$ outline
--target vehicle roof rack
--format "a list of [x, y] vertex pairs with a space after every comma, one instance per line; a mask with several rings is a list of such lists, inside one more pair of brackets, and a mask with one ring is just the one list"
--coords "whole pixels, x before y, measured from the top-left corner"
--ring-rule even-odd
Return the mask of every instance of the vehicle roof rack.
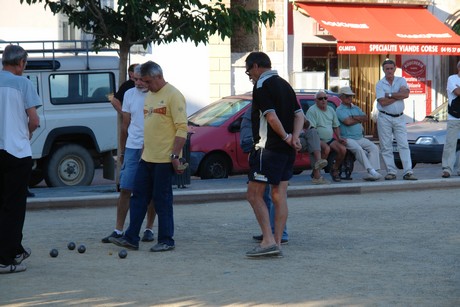
[[[80, 54], [86, 56], [87, 66], [87, 70], [89, 70], [89, 55], [101, 52], [117, 52], [118, 54], [119, 49], [113, 48], [102, 48], [98, 49], [94, 48], [94, 41], [90, 40], [49, 40], [27, 41], [0, 41], [0, 54], [2, 54], [5, 47], [10, 44], [19, 45], [25, 49], [29, 55], [34, 54], [41, 54], [43, 58], [51, 56], [54, 63], [56, 55], [60, 55], [71, 54], [76, 56]], [[60, 67], [53, 67], [54, 70]]]

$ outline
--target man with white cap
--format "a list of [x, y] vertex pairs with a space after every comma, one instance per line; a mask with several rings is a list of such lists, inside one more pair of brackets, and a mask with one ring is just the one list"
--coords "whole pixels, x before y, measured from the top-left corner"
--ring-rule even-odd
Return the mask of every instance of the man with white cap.
[[370, 181], [380, 180], [383, 176], [377, 172], [380, 168], [379, 148], [371, 141], [364, 137], [364, 129], [362, 123], [368, 120], [367, 115], [357, 106], [352, 104], [352, 99], [355, 94], [350, 87], [342, 87], [339, 91], [339, 97], [342, 101], [340, 106], [336, 110], [337, 116], [339, 120], [341, 136], [347, 140], [346, 145], [347, 149], [350, 150], [358, 161], [367, 171], [369, 175], [363, 179]]

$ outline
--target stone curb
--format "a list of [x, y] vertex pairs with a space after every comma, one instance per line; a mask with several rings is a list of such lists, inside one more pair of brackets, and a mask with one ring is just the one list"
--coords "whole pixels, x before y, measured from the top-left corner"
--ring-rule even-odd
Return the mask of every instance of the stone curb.
[[[450, 189], [460, 187], [460, 178], [452, 178], [448, 179], [430, 179], [414, 181], [385, 181], [371, 182], [345, 183], [315, 186], [316, 185], [293, 185], [288, 187], [288, 197], [299, 197], [356, 194], [361, 194], [379, 192], [395, 192], [434, 189]], [[31, 210], [88, 207], [93, 207], [116, 206], [118, 193], [112, 192], [101, 195], [97, 195], [70, 197], [55, 197], [33, 198], [28, 199], [28, 209]], [[215, 189], [199, 190], [174, 190], [174, 205], [233, 201], [246, 199], [246, 187], [242, 188]]]

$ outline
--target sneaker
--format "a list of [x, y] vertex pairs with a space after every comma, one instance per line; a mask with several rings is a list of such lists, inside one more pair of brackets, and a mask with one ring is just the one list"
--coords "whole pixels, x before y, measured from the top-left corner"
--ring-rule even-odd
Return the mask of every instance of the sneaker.
[[[261, 242], [263, 239], [263, 235], [256, 235], [258, 236], [253, 236], [253, 239], [256, 241]], [[282, 237], [281, 242], [282, 245], [288, 244], [289, 240], [287, 239], [283, 239]]]
[[417, 177], [414, 176], [413, 173], [408, 173], [404, 175], [403, 178], [405, 180], [418, 180]]
[[122, 237], [118, 238], [114, 237], [109, 237], [109, 242], [122, 247], [125, 247], [132, 250], [137, 250], [140, 248], [136, 245], [131, 243], [124, 238]]
[[324, 159], [319, 159], [321, 160], [316, 161], [314, 165], [314, 169], [316, 170], [320, 170], [327, 166], [328, 165], [328, 161]]
[[376, 181], [382, 178], [382, 175], [374, 171], [375, 174], [373, 174], [369, 173], [368, 176], [364, 177], [363, 179], [367, 181]]
[[451, 176], [449, 172], [447, 171], [443, 171], [442, 176], [442, 178], [449, 178]]
[[109, 236], [105, 237], [101, 240], [103, 244], [104, 243], [111, 243], [110, 238], [112, 237], [116, 238], [120, 238], [124, 235], [122, 234], [118, 234], [117, 232], [113, 231]]
[[26, 266], [23, 264], [14, 264], [6, 265], [0, 264], [0, 274], [14, 273], [21, 272], [22, 272], [26, 270]]
[[173, 250], [176, 247], [173, 245], [168, 245], [165, 243], [157, 243], [157, 244], [153, 246], [150, 250], [152, 252], [161, 252]]
[[396, 179], [396, 175], [394, 174], [388, 173], [390, 174], [388, 174], [385, 176], [385, 180], [394, 180]]
[[330, 182], [323, 177], [322, 176], [319, 178], [312, 178], [312, 184], [318, 185], [325, 184], [329, 184]]
[[143, 242], [150, 242], [154, 241], [154, 235], [153, 231], [149, 229], [145, 229], [143, 236], [141, 240]]
[[275, 243], [274, 245], [267, 247], [264, 248], [260, 246], [257, 246], [251, 250], [247, 252], [246, 251], [246, 256], [249, 257], [259, 257], [271, 255], [275, 255], [280, 253], [281, 252], [277, 245]]
[[13, 260], [15, 265], [17, 265], [21, 264], [21, 262], [29, 257], [30, 257], [31, 253], [31, 249], [29, 248], [24, 248], [24, 252], [15, 256], [15, 259]]
[[379, 180], [383, 177], [380, 173], [373, 169], [372, 168], [369, 172], [370, 176], [372, 176], [375, 180]]

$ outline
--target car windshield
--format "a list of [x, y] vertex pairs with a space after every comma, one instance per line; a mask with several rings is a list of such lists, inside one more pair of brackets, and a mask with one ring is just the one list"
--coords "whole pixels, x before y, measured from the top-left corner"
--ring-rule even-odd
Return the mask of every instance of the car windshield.
[[221, 125], [231, 117], [251, 103], [251, 101], [247, 99], [235, 98], [224, 98], [217, 101], [199, 110], [193, 114], [188, 117], [189, 124], [197, 126], [214, 126], [216, 127]]
[[431, 120], [440, 121], [446, 121], [447, 119], [447, 102], [444, 103], [431, 112], [431, 114], [425, 117], [424, 121], [433, 121]]

